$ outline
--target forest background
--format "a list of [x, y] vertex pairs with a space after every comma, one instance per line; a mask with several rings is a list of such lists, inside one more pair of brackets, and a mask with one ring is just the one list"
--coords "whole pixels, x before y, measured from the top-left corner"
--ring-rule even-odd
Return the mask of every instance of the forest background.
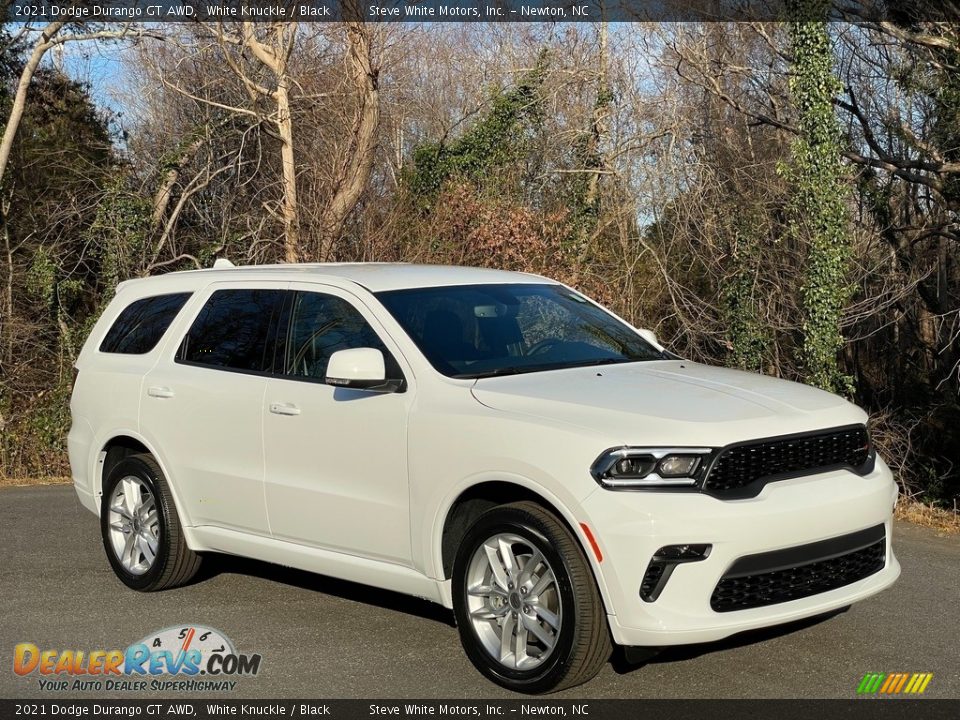
[[914, 507], [956, 518], [960, 468], [960, 25], [910, 20], [850, 23], [826, 22], [821, 0], [795, 0], [792, 17], [778, 23], [410, 24], [189, 23], [172, 25], [4, 24], [0, 30], [0, 351], [0, 477], [6, 482], [65, 476], [72, 364], [90, 327], [122, 279], [209, 266], [220, 256], [239, 264], [303, 261], [400, 261], [477, 265], [541, 273], [568, 283], [606, 304], [683, 357], [810, 383], [845, 395], [870, 411], [872, 433]]

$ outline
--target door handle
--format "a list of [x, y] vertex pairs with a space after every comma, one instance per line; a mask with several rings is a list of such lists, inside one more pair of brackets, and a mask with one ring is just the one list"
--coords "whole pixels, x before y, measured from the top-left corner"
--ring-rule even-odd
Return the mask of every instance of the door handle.
[[171, 388], [163, 386], [150, 386], [147, 391], [148, 396], [158, 398], [173, 398], [175, 393]]
[[269, 405], [269, 411], [274, 414], [281, 415], [294, 416], [299, 415], [301, 411], [295, 404], [275, 402]]

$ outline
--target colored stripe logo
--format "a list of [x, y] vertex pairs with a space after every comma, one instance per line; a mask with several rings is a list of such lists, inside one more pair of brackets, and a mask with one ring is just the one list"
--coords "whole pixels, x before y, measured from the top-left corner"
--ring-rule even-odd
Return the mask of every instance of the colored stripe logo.
[[887, 695], [916, 695], [923, 694], [933, 677], [933, 673], [865, 673], [856, 690], [858, 695], [868, 695], [872, 694]]

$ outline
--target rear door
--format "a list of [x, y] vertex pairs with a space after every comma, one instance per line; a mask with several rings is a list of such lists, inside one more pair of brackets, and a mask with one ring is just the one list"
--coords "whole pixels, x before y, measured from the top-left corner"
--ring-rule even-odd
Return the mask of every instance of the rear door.
[[168, 471], [185, 504], [191, 525], [210, 525], [263, 535], [269, 535], [264, 499], [262, 435], [262, 405], [268, 377], [274, 363], [276, 332], [284, 304], [286, 283], [215, 283], [206, 289], [202, 304], [181, 339], [166, 349], [165, 356], [144, 379], [141, 402], [141, 428], [162, 454]]
[[[287, 327], [280, 332], [286, 339], [283, 363], [276, 368], [283, 374], [268, 380], [263, 406], [266, 494], [271, 529], [276, 538], [369, 558], [410, 565], [409, 502], [407, 475], [407, 416], [415, 393], [409, 383], [411, 375], [398, 350], [369, 309], [353, 295], [335, 287], [311, 284], [290, 284], [293, 294]], [[405, 378], [404, 391], [383, 393], [330, 386], [325, 383], [327, 362], [335, 350], [374, 346], [384, 352], [388, 378]]]

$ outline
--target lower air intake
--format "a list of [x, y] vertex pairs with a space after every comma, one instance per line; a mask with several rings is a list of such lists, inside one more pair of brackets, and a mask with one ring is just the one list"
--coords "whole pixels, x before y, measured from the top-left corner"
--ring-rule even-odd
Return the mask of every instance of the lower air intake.
[[812, 596], [854, 583], [878, 572], [885, 566], [886, 546], [883, 524], [873, 528], [842, 537], [798, 547], [740, 558], [720, 580], [711, 597], [711, 608], [717, 612], [727, 612], [767, 606]]

